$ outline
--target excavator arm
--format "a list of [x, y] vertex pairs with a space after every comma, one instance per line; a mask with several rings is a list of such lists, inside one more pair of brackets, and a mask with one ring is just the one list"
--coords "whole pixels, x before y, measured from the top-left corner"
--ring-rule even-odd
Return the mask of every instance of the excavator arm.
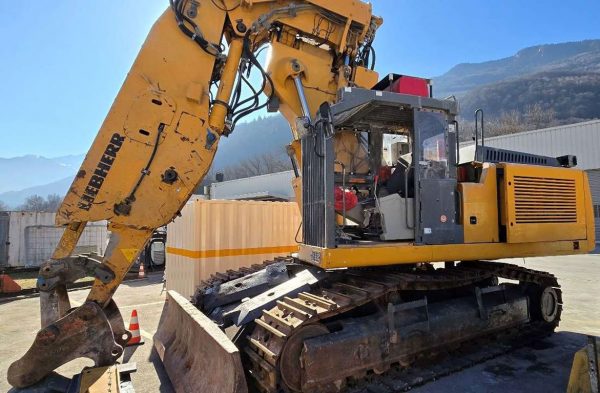
[[[338, 89], [349, 85], [368, 86], [377, 81], [377, 74], [369, 69], [370, 44], [382, 19], [372, 16], [370, 5], [358, 1], [216, 0], [171, 0], [171, 5], [153, 26], [64, 200], [57, 214], [57, 223], [66, 229], [51, 259], [41, 267], [39, 281], [42, 327], [28, 352], [9, 367], [8, 380], [15, 387], [30, 386], [67, 361], [80, 357], [89, 357], [99, 366], [113, 364], [121, 355], [130, 336], [112, 296], [155, 229], [173, 220], [209, 171], [221, 137], [229, 135], [241, 118], [265, 106], [281, 111], [290, 123], [294, 141], [311, 125], [311, 119], [321, 102], [334, 102]], [[72, 255], [87, 222], [107, 220], [111, 238], [103, 257]], [[66, 288], [69, 283], [84, 275], [93, 275], [95, 280], [84, 305], [71, 310]], [[270, 47], [268, 63], [265, 68], [257, 61], [256, 52], [267, 43]], [[291, 143], [294, 159], [299, 160], [299, 143]], [[251, 87], [249, 72], [257, 73], [258, 86]], [[268, 102], [259, 100], [263, 92]]]

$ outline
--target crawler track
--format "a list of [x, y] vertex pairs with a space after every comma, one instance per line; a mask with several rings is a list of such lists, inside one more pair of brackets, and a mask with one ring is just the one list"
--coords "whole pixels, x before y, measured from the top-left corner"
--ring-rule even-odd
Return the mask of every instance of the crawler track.
[[345, 393], [390, 393], [405, 392], [417, 387], [479, 364], [530, 344], [535, 341], [547, 336], [551, 333], [543, 326], [535, 323], [528, 326], [497, 334], [481, 337], [471, 342], [463, 343], [458, 349], [439, 349], [437, 353], [423, 354], [409, 367], [404, 367], [396, 365], [387, 372], [381, 375], [369, 374], [358, 380], [352, 381]]
[[[331, 275], [327, 280], [309, 291], [280, 299], [275, 307], [263, 311], [262, 316], [255, 320], [254, 327], [248, 327], [237, 344], [242, 352], [249, 382], [259, 391], [272, 393], [303, 390], [314, 392], [375, 392], [388, 393], [404, 391], [492, 358], [541, 337], [551, 334], [559, 323], [562, 301], [558, 283], [553, 275], [507, 264], [491, 262], [465, 262], [454, 267], [434, 270], [370, 269], [359, 269]], [[531, 321], [505, 330], [487, 331], [469, 340], [446, 342], [415, 350], [400, 358], [392, 358], [377, 365], [375, 369], [354, 370], [350, 376], [345, 370], [332, 382], [307, 384], [301, 379], [299, 369], [304, 367], [297, 359], [304, 340], [328, 333], [325, 326], [333, 321], [350, 321], [370, 306], [383, 307], [388, 303], [435, 293], [452, 293], [457, 290], [470, 290], [483, 283], [493, 283], [496, 278], [517, 280], [530, 297], [536, 297], [545, 287], [554, 288], [557, 298], [557, 312], [549, 322], [536, 315], [532, 315]], [[238, 272], [230, 272], [204, 284], [204, 288], [240, 277]], [[336, 365], [322, 365], [335, 374]], [[258, 265], [251, 268], [252, 273], [265, 266]], [[337, 370], [344, 369], [344, 365], [337, 365]]]

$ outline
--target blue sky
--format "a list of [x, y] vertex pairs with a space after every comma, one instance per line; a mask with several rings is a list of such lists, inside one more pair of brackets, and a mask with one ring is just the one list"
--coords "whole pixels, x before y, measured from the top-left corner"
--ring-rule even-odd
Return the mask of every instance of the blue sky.
[[[2, 83], [0, 106], [0, 158], [31, 154], [53, 157], [86, 152], [153, 22], [167, 6], [168, 0], [69, 0], [0, 1], [0, 76]], [[378, 35], [376, 45], [379, 70], [381, 74], [392, 72], [431, 77], [442, 74], [458, 63], [483, 61], [509, 56], [521, 48], [538, 44], [571, 41], [600, 37], [600, 25], [597, 20], [600, 10], [600, 0], [549, 1], [401, 0], [373, 0], [375, 13], [384, 17], [385, 22]]]

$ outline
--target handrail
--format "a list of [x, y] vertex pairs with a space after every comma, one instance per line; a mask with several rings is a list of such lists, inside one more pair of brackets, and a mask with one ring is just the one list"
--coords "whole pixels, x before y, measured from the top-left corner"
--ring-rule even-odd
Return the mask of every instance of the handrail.
[[453, 120], [452, 122], [455, 126], [456, 142], [456, 166], [460, 165], [460, 141], [459, 124], [457, 120]]
[[481, 118], [481, 147], [485, 147], [485, 143], [484, 120], [484, 115], [483, 110], [480, 108], [475, 111], [475, 160], [478, 160], [478, 156], [479, 144], [478, 142], [479, 118]]

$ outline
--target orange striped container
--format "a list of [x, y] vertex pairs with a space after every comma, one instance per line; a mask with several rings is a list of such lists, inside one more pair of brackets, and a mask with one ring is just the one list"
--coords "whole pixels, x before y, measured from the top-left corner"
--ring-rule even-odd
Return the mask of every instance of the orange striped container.
[[166, 271], [166, 289], [174, 290], [187, 297], [191, 297], [199, 283], [215, 273], [250, 265], [279, 256], [285, 256], [298, 251], [298, 245], [295, 238], [300, 226], [301, 219], [297, 203], [217, 200], [196, 200], [188, 203], [182, 211], [182, 216], [167, 226]]

